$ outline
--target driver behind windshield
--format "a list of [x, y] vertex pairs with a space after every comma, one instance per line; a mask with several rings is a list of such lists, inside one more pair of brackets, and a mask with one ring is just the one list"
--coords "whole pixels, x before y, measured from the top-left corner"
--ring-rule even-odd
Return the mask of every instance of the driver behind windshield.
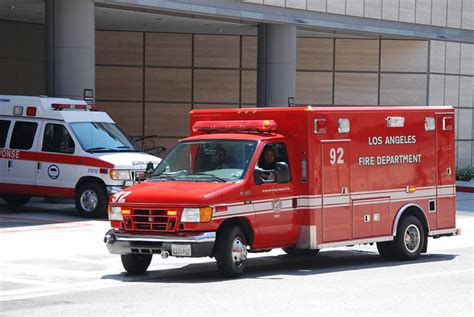
[[258, 163], [259, 167], [260, 168], [264, 170], [260, 175], [260, 177], [264, 180], [271, 181], [275, 180], [274, 169], [275, 169], [276, 155], [275, 151], [271, 146], [267, 145], [266, 145], [260, 158]]

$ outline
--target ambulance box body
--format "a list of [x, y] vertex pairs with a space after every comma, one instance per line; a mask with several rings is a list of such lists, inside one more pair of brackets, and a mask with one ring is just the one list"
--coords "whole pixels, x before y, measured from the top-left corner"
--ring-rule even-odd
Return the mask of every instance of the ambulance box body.
[[75, 198], [77, 208], [84, 217], [96, 217], [106, 213], [109, 195], [121, 190], [143, 177], [148, 162], [152, 162], [155, 166], [160, 162], [159, 158], [139, 152], [133, 141], [128, 138], [105, 112], [96, 111], [95, 106], [87, 105], [84, 101], [59, 98], [20, 96], [2, 96], [0, 98], [0, 196], [8, 203], [14, 205], [24, 204], [33, 196], [58, 197]]
[[195, 110], [191, 112], [191, 137], [181, 140], [160, 164], [149, 180], [111, 196], [109, 215], [113, 229], [106, 234], [105, 241], [111, 253], [121, 254], [125, 270], [134, 273], [144, 272], [153, 254], [180, 256], [215, 256], [219, 269], [225, 276], [239, 276], [244, 270], [248, 252], [258, 252], [278, 248], [292, 254], [314, 254], [323, 248], [376, 242], [381, 255], [391, 259], [412, 260], [427, 250], [427, 238], [460, 234], [455, 224], [454, 110], [450, 107], [366, 107], [345, 106], [337, 107], [261, 108], [253, 109]]

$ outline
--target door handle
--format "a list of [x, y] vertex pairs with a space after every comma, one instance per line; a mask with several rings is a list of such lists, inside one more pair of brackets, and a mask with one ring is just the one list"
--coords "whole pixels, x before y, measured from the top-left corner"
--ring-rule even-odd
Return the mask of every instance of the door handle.
[[37, 162], [37, 170], [40, 170], [41, 168], [41, 162]]
[[12, 164], [12, 161], [10, 160], [8, 160], [7, 167], [10, 168], [11, 168]]

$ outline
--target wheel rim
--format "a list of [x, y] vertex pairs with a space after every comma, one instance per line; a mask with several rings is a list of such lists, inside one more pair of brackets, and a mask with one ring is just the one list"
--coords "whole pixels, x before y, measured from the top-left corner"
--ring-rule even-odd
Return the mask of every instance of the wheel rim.
[[80, 203], [83, 210], [87, 212], [93, 212], [96, 208], [98, 204], [98, 197], [96, 193], [92, 190], [85, 190], [81, 195], [80, 199]]
[[404, 235], [405, 246], [408, 252], [413, 253], [415, 253], [418, 249], [420, 245], [421, 241], [421, 237], [419, 228], [415, 225], [414, 224], [410, 224], [407, 228]]
[[247, 249], [245, 244], [241, 238], [240, 237], [236, 237], [233, 242], [232, 247], [232, 260], [234, 264], [237, 268], [241, 267], [246, 260], [247, 258]]

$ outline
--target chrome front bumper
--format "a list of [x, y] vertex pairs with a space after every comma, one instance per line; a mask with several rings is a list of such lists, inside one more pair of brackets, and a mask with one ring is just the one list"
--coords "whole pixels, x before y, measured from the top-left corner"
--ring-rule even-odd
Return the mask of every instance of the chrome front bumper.
[[211, 256], [213, 251], [216, 238], [216, 232], [205, 232], [194, 234], [169, 236], [128, 234], [124, 233], [119, 233], [112, 229], [105, 234], [104, 241], [108, 250], [112, 254], [128, 254], [132, 253], [151, 254], [159, 254], [164, 251], [168, 252], [172, 255], [172, 245], [191, 245], [191, 257], [200, 257]]

